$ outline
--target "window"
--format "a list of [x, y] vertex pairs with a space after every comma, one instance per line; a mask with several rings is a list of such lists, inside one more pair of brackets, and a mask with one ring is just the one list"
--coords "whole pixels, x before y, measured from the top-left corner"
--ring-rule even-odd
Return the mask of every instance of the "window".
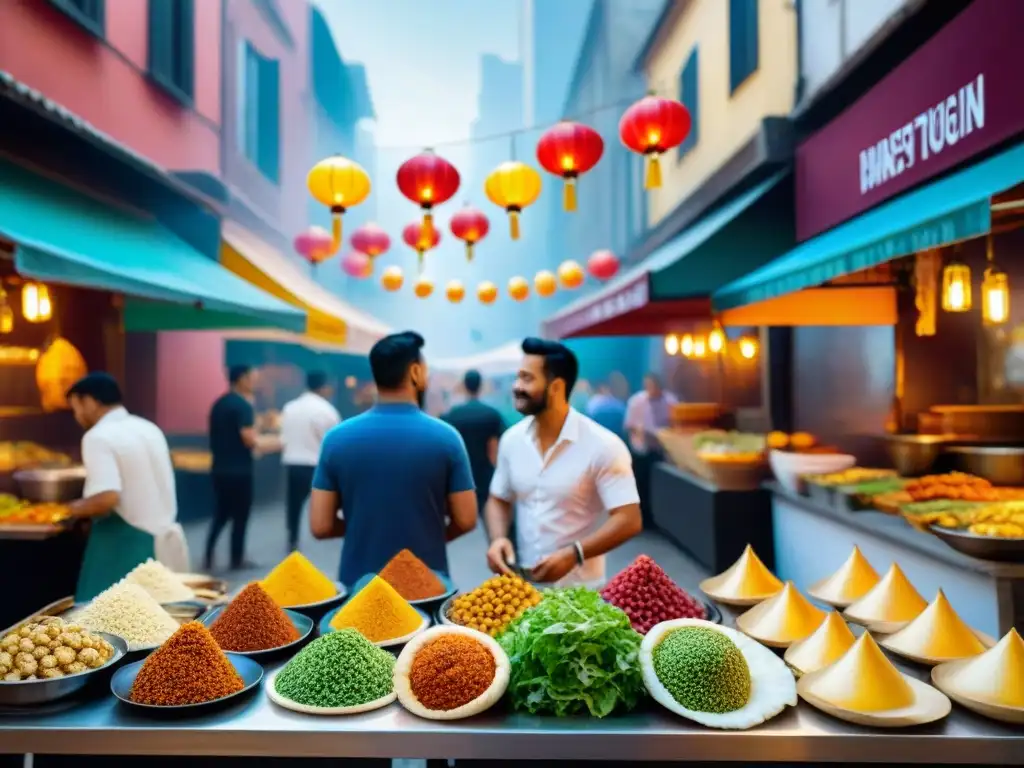
[[700, 121], [699, 108], [699, 61], [698, 50], [696, 46], [691, 52], [681, 72], [679, 84], [680, 88], [679, 99], [687, 108], [691, 117], [691, 130], [685, 141], [680, 145], [679, 154], [680, 159], [686, 155], [698, 142]]
[[280, 168], [280, 83], [279, 62], [262, 56], [250, 43], [243, 41], [239, 44], [238, 63], [238, 140], [243, 153], [260, 171], [265, 177], [275, 183], [279, 182]]
[[758, 0], [729, 0], [730, 91], [735, 91], [758, 67], [759, 52], [758, 35]]
[[105, 26], [105, 0], [51, 0], [51, 4], [60, 10], [88, 31], [100, 37], [104, 36]]
[[149, 0], [148, 39], [149, 46], [148, 59], [149, 74], [157, 83], [176, 98], [186, 103], [191, 103], [194, 95], [194, 0]]

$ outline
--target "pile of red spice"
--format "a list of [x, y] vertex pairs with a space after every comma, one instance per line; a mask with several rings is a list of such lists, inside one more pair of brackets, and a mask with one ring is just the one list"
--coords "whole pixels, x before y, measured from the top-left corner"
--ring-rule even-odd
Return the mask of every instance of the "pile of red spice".
[[385, 566], [378, 575], [387, 582], [407, 601], [421, 600], [442, 596], [446, 591], [445, 586], [435, 573], [409, 550], [404, 549], [392, 558]]
[[246, 586], [221, 612], [210, 628], [210, 632], [221, 648], [226, 651], [247, 652], [267, 650], [284, 646], [298, 639], [299, 634], [291, 620], [262, 587], [254, 581]]
[[647, 555], [642, 555], [618, 574], [600, 592], [605, 601], [623, 610], [628, 616], [634, 629], [641, 634], [645, 634], [654, 626], [663, 621], [685, 618], [706, 619], [707, 615], [704, 605], [676, 584], [657, 563]]
[[209, 702], [241, 691], [244, 687], [243, 680], [205, 627], [196, 620], [183, 625], [159, 648], [146, 659], [134, 680], [130, 693], [131, 701], [143, 704], [159, 706], [179, 706]]

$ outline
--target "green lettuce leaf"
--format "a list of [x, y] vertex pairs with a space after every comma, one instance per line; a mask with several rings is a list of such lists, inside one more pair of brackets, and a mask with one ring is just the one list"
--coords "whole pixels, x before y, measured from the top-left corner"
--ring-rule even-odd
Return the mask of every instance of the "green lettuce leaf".
[[564, 716], [587, 712], [592, 716], [603, 717], [617, 710], [632, 710], [637, 704], [645, 691], [638, 659], [642, 638], [632, 627], [625, 612], [606, 603], [597, 592], [582, 587], [546, 591], [542, 601], [510, 624], [498, 639], [512, 662], [508, 693], [514, 707], [532, 714], [545, 713]]

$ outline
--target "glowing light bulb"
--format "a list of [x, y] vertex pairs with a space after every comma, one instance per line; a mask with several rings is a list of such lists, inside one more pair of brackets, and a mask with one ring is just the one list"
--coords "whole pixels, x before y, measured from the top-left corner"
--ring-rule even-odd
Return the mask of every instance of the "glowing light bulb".
[[757, 342], [752, 339], [744, 338], [739, 341], [739, 350], [742, 357], [749, 360], [754, 358], [757, 353]]
[[674, 334], [668, 334], [664, 340], [664, 347], [666, 354], [673, 356], [678, 354], [680, 350], [680, 344], [679, 337]]
[[707, 344], [710, 351], [715, 354], [719, 353], [723, 349], [725, 340], [723, 331], [716, 328], [709, 334]]
[[1007, 274], [994, 267], [989, 267], [985, 272], [982, 284], [982, 316], [984, 325], [999, 325], [1007, 322], [1009, 318], [1010, 296], [1008, 278]]
[[694, 340], [693, 355], [697, 359], [705, 357], [707, 350], [707, 344], [704, 337], [699, 337]]
[[694, 352], [694, 339], [690, 334], [686, 334], [682, 338], [680, 345], [681, 354], [685, 357], [689, 358], [693, 356]]

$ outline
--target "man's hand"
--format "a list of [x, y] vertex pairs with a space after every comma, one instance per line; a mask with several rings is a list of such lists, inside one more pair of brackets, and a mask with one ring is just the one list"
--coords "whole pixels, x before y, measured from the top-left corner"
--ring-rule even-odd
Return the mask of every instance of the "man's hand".
[[487, 559], [488, 565], [492, 572], [500, 574], [507, 573], [512, 573], [509, 566], [515, 564], [515, 554], [512, 542], [506, 537], [502, 537], [494, 540], [491, 544], [487, 552]]
[[559, 550], [544, 558], [531, 569], [532, 580], [539, 583], [555, 583], [567, 575], [577, 566], [576, 553], [572, 546]]

